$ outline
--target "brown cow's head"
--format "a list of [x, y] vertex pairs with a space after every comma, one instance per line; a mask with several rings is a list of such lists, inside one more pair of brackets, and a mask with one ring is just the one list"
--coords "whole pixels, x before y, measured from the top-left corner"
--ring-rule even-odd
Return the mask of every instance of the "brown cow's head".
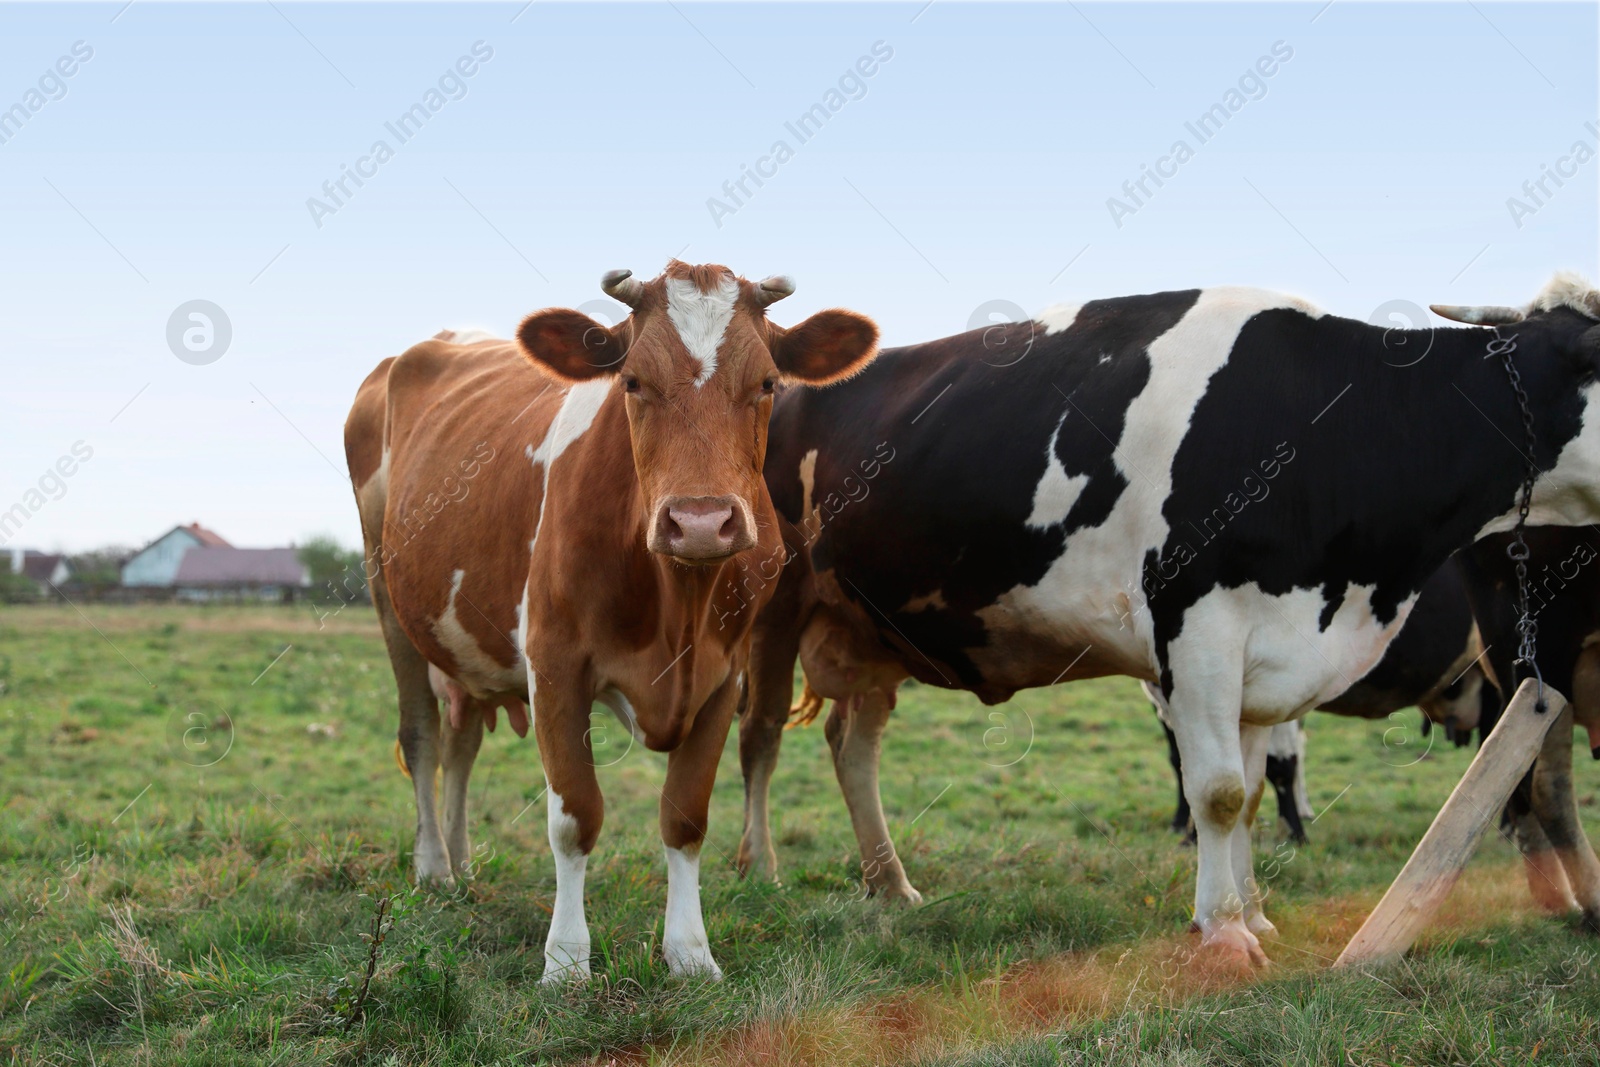
[[783, 381], [815, 385], [829, 384], [861, 369], [876, 353], [877, 329], [873, 321], [851, 311], [826, 310], [787, 330], [766, 320], [766, 306], [793, 292], [793, 283], [779, 276], [754, 284], [717, 265], [692, 266], [673, 260], [658, 278], [645, 283], [620, 270], [606, 274], [601, 287], [633, 310], [625, 321], [609, 329], [574, 309], [548, 309], [529, 316], [517, 330], [518, 342], [533, 365], [558, 379], [574, 383], [610, 375], [625, 396], [633, 454], [647, 522], [647, 543], [650, 550], [686, 563], [715, 563], [756, 544], [753, 503], [760, 498], [767, 429], [776, 385]]

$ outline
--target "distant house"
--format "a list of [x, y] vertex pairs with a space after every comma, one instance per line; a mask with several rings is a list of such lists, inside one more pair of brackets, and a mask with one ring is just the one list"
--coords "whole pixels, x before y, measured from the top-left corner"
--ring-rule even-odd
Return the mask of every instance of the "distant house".
[[198, 547], [221, 548], [232, 547], [219, 535], [194, 522], [186, 526], [177, 526], [139, 551], [123, 566], [121, 585], [132, 588], [156, 588], [173, 586], [181, 561], [189, 549]]
[[64, 585], [71, 579], [73, 571], [65, 556], [60, 554], [50, 554], [37, 551], [14, 548], [10, 550], [10, 573], [21, 575], [31, 580], [43, 595], [52, 592], [52, 588]]
[[309, 572], [292, 548], [245, 549], [228, 546], [198, 546], [187, 549], [182, 558], [173, 582], [179, 598], [189, 600], [231, 599], [236, 598], [289, 600], [311, 585]]

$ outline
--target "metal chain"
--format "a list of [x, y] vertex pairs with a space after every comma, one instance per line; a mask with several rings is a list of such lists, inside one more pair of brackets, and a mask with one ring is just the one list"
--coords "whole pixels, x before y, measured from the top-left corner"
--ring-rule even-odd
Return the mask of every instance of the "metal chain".
[[1531, 553], [1523, 536], [1531, 506], [1531, 496], [1538, 471], [1534, 457], [1536, 445], [1533, 417], [1528, 397], [1511, 354], [1516, 350], [1516, 335], [1502, 339], [1497, 328], [1488, 346], [1488, 354], [1500, 356], [1519, 409], [1526, 441], [1525, 464], [1513, 541], [1506, 549], [1507, 556], [1514, 562], [1518, 589], [1516, 605], [1518, 616], [1516, 627], [1519, 645], [1515, 664], [1527, 665], [1539, 683], [1535, 711], [1543, 713], [1547, 707], [1544, 697], [1542, 676], [1536, 663], [1537, 639], [1537, 622], [1530, 608], [1527, 562]]

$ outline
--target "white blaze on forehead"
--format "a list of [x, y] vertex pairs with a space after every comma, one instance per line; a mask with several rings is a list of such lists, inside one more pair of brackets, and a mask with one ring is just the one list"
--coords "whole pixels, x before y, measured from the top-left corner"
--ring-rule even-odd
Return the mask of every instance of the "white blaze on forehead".
[[736, 279], [725, 274], [714, 291], [707, 293], [701, 291], [693, 281], [675, 278], [666, 278], [667, 313], [690, 355], [700, 363], [700, 370], [693, 382], [697, 388], [703, 386], [716, 371], [718, 350], [728, 324], [731, 320], [739, 291]]

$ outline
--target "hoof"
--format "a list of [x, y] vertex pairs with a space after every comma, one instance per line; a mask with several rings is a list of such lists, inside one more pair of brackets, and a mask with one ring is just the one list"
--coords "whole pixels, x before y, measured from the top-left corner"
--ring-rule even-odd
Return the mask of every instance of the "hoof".
[[1246, 928], [1259, 939], [1266, 938], [1275, 938], [1279, 935], [1277, 928], [1262, 912], [1256, 911], [1246, 919]]
[[1242, 920], [1236, 918], [1216, 925], [1210, 932], [1204, 934], [1197, 959], [1210, 969], [1235, 970], [1247, 973], [1255, 969], [1267, 967], [1270, 963], [1255, 934], [1247, 928]]
[[889, 904], [902, 904], [908, 906], [920, 906], [924, 899], [921, 893], [907, 882], [902, 881], [897, 884], [869, 886], [868, 895], [879, 899]]
[[723, 973], [705, 946], [694, 946], [678, 949], [664, 946], [664, 952], [671, 975], [678, 977], [691, 977], [714, 981], [722, 981]]
[[429, 871], [423, 869], [419, 866], [416, 871], [415, 880], [416, 888], [420, 890], [434, 890], [453, 891], [456, 885], [456, 880], [448, 868]]
[[1530, 893], [1537, 907], [1549, 915], [1563, 915], [1575, 909], [1577, 904], [1572, 895], [1570, 882], [1555, 850], [1543, 850], [1524, 855], [1525, 872]]
[[548, 986], [571, 984], [581, 984], [587, 982], [591, 975], [589, 963], [586, 957], [580, 960], [556, 959], [547, 954], [545, 970], [540, 980], [540, 984]]
[[755, 881], [778, 883], [776, 855], [771, 848], [759, 849], [742, 841], [736, 859], [736, 868], [740, 876]]

